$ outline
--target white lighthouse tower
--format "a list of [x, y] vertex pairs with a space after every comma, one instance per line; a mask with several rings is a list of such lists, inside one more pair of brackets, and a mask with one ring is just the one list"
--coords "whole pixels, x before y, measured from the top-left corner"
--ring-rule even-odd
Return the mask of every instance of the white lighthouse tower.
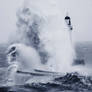
[[65, 21], [67, 26], [68, 26], [69, 32], [71, 42], [72, 44], [72, 32], [73, 28], [71, 23], [71, 19], [69, 15], [68, 16], [68, 12], [65, 17]]

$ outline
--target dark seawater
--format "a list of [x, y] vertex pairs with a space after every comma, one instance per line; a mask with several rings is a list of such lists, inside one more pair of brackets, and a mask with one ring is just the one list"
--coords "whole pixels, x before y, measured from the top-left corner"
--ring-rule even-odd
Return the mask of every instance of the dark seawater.
[[[15, 81], [18, 81], [16, 85], [14, 86], [5, 86], [6, 82], [6, 80], [5, 80], [7, 76], [5, 75], [6, 73], [7, 67], [8, 65], [6, 60], [6, 56], [5, 52], [7, 47], [6, 45], [0, 45], [0, 92], [92, 92], [92, 78], [91, 76], [87, 76], [79, 75], [76, 71], [75, 73], [71, 73], [63, 74], [63, 75], [59, 73], [48, 73], [44, 72], [45, 75], [41, 76], [31, 75], [24, 74], [26, 75], [20, 74], [18, 74], [19, 78], [19, 79]], [[92, 57], [92, 43], [84, 42], [86, 43], [78, 43], [76, 46], [77, 58], [80, 59], [84, 59], [86, 65], [90, 68], [91, 68], [92, 62], [91, 63]], [[31, 84], [24, 84], [24, 80], [25, 81], [30, 78], [34, 79], [29, 83]], [[20, 83], [18, 83], [19, 81], [20, 79]]]

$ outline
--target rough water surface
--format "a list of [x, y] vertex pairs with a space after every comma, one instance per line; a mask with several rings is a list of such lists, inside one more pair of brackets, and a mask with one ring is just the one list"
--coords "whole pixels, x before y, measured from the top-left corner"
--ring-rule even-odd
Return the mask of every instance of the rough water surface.
[[[19, 73], [19, 77], [17, 81], [19, 82], [19, 83], [13, 86], [6, 85], [7, 78], [6, 73], [8, 64], [7, 66], [7, 64], [5, 52], [6, 48], [6, 46], [2, 45], [0, 47], [0, 67], [1, 65], [0, 70], [0, 92], [92, 92], [92, 77], [90, 76], [85, 76], [81, 75], [76, 72], [72, 73], [62, 74], [54, 72], [55, 73], [51, 72], [48, 72], [44, 71], [46, 72], [36, 71], [39, 72], [40, 74], [44, 74], [42, 75], [44, 76], [40, 75], [39, 76], [37, 75], [23, 74]], [[91, 64], [90, 59], [91, 61], [91, 57], [88, 60], [87, 57], [91, 56], [91, 48], [91, 44], [88, 45], [84, 44], [80, 44], [82, 45], [77, 45], [76, 49], [78, 56], [79, 59], [84, 57], [84, 58], [86, 61], [84, 62], [88, 65], [89, 65]], [[24, 81], [26, 81], [30, 78], [31, 78], [30, 81], [25, 84]], [[85, 55], [89, 55], [87, 56], [85, 57]], [[80, 53], [79, 51], [80, 48]], [[79, 56], [80, 54], [80, 58]], [[20, 83], [19, 81], [20, 79]], [[84, 47], [86, 48], [83, 48]], [[83, 52], [85, 53], [82, 53]], [[90, 54], [87, 54], [88, 53]]]

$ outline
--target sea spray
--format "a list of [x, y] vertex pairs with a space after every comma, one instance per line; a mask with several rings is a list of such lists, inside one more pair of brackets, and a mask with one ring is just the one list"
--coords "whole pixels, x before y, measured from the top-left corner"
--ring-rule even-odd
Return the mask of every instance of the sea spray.
[[[67, 72], [71, 71], [72, 64], [73, 60], [73, 50], [71, 42], [70, 37], [68, 30], [63, 28], [62, 21], [63, 21], [60, 15], [54, 15], [56, 16], [51, 16], [48, 20], [47, 18], [48, 22], [44, 27], [42, 30], [43, 32], [42, 31], [40, 38], [41, 36], [42, 41], [45, 45], [46, 52], [47, 51], [50, 55], [50, 59], [49, 57], [48, 63], [53, 70], [51, 71], [63, 72]], [[67, 66], [67, 70], [66, 68]]]
[[[31, 0], [31, 2], [30, 0], [26, 6], [25, 4], [25, 7], [30, 9], [30, 11], [34, 11], [35, 14], [39, 16], [43, 19], [43, 23], [44, 24], [40, 25], [39, 36], [41, 42], [44, 46], [44, 49], [48, 52], [49, 56], [48, 63], [47, 61], [48, 67], [51, 67], [52, 71], [63, 72], [68, 72], [70, 70], [71, 72], [71, 69], [73, 61], [74, 49], [71, 43], [69, 32], [69, 31], [66, 25], [65, 24], [64, 17], [61, 10], [63, 9], [60, 9], [58, 1], [54, 0], [49, 0], [45, 1], [39, 0], [39, 2], [38, 2], [35, 0]], [[67, 70], [66, 68], [67, 66]]]
[[[24, 45], [24, 44], [17, 43], [12, 45], [11, 45], [8, 50], [8, 52], [9, 52], [7, 57], [9, 58], [8, 61], [10, 65], [13, 63], [18, 64], [18, 69], [17, 70], [25, 71], [29, 72], [27, 71], [32, 71], [34, 69], [39, 69], [46, 70], [44, 69], [45, 67], [44, 66], [46, 65], [42, 66], [41, 63], [40, 56], [39, 55], [35, 49], [29, 46]], [[14, 47], [17, 48], [13, 51], [10, 50]], [[15, 53], [16, 55], [17, 56], [14, 55]]]
[[[29, 72], [29, 73], [32, 72], [36, 72], [33, 70], [38, 69], [39, 71], [39, 69], [43, 70], [47, 70], [45, 65], [42, 66], [39, 54], [38, 53], [35, 49], [30, 46], [26, 46], [26, 45], [19, 43], [15, 43], [17, 44], [13, 44], [9, 46], [6, 52], [7, 52], [7, 54], [8, 66], [6, 75], [7, 77], [7, 81], [6, 79], [7, 84], [5, 85], [10, 86], [16, 85], [17, 81], [19, 84], [18, 79], [20, 78], [17, 78], [17, 73], [18, 71]], [[23, 80], [19, 80], [20, 82]]]
[[[64, 18], [65, 17], [63, 13], [59, 3], [58, 0], [38, 0], [40, 1], [34, 0], [25, 0], [25, 2], [23, 6], [17, 13], [18, 20], [17, 24], [18, 30], [16, 31], [17, 37], [18, 35], [16, 42], [22, 43], [27, 45], [30, 46], [36, 50], [40, 57], [41, 61], [46, 63], [41, 63], [41, 66], [44, 66], [44, 70], [46, 68], [49, 70], [59, 72], [70, 72], [72, 69], [72, 65], [74, 57], [75, 51], [74, 53], [74, 49], [71, 43], [68, 27], [66, 26]], [[27, 51], [29, 50], [25, 49], [21, 49], [23, 53], [22, 54], [24, 53], [23, 57], [27, 58], [23, 61], [26, 63], [26, 60], [30, 61], [29, 63], [30, 67], [31, 59], [28, 57], [33, 56], [29, 49], [30, 54], [30, 56], [28, 52]], [[35, 66], [38, 64], [34, 63]], [[38, 62], [40, 63], [39, 59]], [[42, 58], [44, 59], [41, 59]]]

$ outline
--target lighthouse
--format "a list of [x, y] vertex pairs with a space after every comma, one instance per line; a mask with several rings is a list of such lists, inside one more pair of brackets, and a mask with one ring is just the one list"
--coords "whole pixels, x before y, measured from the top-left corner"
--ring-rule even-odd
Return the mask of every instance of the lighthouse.
[[71, 42], [72, 44], [72, 32], [73, 28], [71, 23], [71, 19], [69, 15], [68, 16], [68, 12], [67, 15], [65, 17], [65, 21], [68, 28], [70, 37]]
[[65, 21], [67, 25], [67, 26], [70, 28], [68, 29], [72, 31], [73, 29], [71, 22], [71, 19], [69, 15], [68, 17], [68, 13], [65, 17]]

